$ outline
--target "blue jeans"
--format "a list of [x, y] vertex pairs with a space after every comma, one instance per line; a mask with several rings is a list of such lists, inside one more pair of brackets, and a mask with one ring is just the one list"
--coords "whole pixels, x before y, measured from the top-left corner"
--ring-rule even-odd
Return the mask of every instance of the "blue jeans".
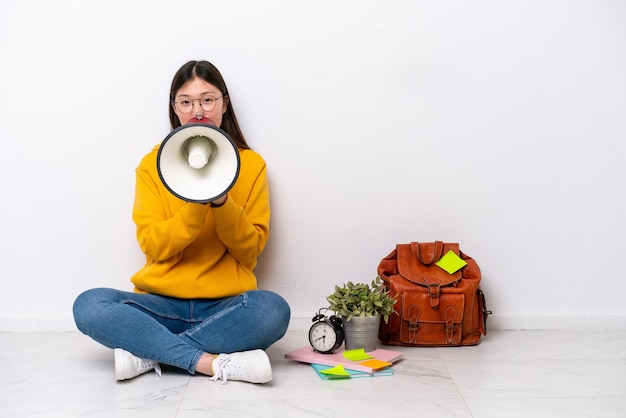
[[104, 288], [99, 288], [86, 291], [77, 297], [73, 309], [75, 323], [80, 331], [109, 348], [121, 348], [139, 357], [153, 360], [183, 369], [194, 375], [198, 361], [203, 353], [219, 354], [267, 348], [285, 335], [290, 317], [290, 308], [282, 297], [270, 291], [259, 290], [249, 291], [238, 296], [220, 299], [179, 299], [150, 294], [141, 294]]

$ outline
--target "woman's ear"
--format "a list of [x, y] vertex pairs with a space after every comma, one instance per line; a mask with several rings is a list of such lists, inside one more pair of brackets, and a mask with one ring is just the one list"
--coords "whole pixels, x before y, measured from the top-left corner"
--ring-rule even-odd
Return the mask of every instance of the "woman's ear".
[[223, 95], [223, 105], [222, 114], [225, 114], [228, 108], [229, 102], [229, 96], [227, 95]]

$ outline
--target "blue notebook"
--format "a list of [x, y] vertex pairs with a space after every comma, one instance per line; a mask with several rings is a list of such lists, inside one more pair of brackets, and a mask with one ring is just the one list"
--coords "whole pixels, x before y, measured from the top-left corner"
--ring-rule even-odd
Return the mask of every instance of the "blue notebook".
[[328, 375], [321, 373], [321, 370], [325, 370], [330, 369], [335, 366], [331, 366], [316, 364], [312, 363], [311, 365], [315, 372], [324, 380], [333, 380], [351, 378], [373, 377], [384, 376], [390, 376], [394, 374], [392, 368], [388, 368], [375, 372], [372, 374], [367, 372], [345, 369], [349, 374], [351, 376], [338, 376]]

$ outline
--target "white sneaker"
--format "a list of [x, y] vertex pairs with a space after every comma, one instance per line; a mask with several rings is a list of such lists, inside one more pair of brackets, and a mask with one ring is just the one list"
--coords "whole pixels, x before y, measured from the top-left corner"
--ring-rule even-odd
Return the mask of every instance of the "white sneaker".
[[140, 358], [134, 355], [129, 352], [119, 348], [114, 349], [115, 361], [115, 376], [118, 381], [123, 380], [130, 379], [155, 369], [156, 374], [160, 377], [162, 376], [161, 370], [158, 362], [151, 360]]
[[237, 380], [255, 383], [265, 383], [272, 380], [272, 373], [270, 361], [266, 353], [262, 350], [258, 350], [239, 352], [228, 354], [221, 354], [213, 361], [212, 365], [214, 374], [210, 379], [216, 381], [222, 378], [222, 385], [229, 380]]

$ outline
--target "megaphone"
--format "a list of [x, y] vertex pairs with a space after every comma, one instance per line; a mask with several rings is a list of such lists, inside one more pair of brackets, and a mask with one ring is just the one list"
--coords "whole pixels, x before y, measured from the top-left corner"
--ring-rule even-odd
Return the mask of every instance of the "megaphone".
[[239, 175], [240, 163], [240, 158], [237, 146], [227, 133], [214, 125], [203, 123], [192, 123], [175, 128], [163, 141], [159, 148], [157, 156], [157, 170], [160, 178], [166, 189], [179, 198], [189, 202], [206, 203], [224, 196], [234, 185]]

